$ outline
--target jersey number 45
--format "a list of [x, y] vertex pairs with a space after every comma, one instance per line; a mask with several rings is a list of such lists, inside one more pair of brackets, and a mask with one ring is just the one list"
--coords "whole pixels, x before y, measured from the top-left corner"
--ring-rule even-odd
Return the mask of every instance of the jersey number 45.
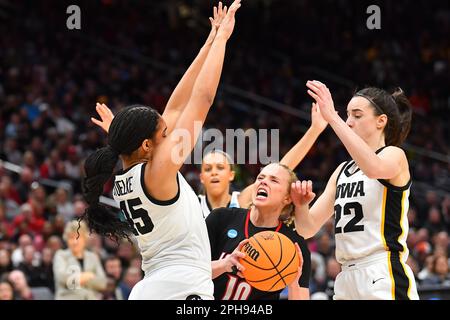
[[120, 206], [127, 220], [132, 227], [135, 236], [142, 235], [146, 234], [152, 231], [154, 227], [154, 225], [148, 213], [145, 209], [141, 208], [135, 209], [143, 204], [139, 198], [135, 198], [129, 200], [120, 202]]

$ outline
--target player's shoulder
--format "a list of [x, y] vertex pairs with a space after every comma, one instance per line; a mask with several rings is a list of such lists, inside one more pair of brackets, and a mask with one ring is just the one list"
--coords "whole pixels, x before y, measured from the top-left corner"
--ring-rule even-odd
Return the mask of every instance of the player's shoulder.
[[389, 145], [391, 146], [386, 146], [382, 148], [379, 149], [376, 153], [380, 155], [398, 155], [407, 157], [405, 151], [401, 148], [397, 146], [395, 146]]
[[216, 221], [221, 224], [234, 221], [234, 220], [238, 220], [242, 219], [245, 215], [247, 211], [246, 209], [232, 207], [234, 208], [226, 207], [222, 207], [224, 208], [219, 208], [213, 209], [207, 218], [207, 221]]

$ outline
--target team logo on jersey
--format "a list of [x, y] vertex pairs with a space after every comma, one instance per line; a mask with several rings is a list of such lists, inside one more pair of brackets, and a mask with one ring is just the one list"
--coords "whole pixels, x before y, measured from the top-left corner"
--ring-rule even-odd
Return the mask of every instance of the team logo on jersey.
[[233, 239], [237, 237], [238, 233], [235, 229], [230, 229], [229, 231], [228, 229], [227, 236], [231, 239]]
[[248, 241], [243, 247], [243, 252], [247, 254], [247, 256], [248, 256], [256, 262], [260, 254], [258, 250], [256, 250]]

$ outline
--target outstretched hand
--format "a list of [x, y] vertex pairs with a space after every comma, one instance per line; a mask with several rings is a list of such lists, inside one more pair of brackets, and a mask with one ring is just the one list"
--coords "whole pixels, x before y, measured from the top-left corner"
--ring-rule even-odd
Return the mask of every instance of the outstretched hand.
[[242, 247], [248, 242], [249, 242], [249, 239], [244, 239], [244, 240], [239, 243], [239, 244], [231, 254], [227, 256], [223, 259], [224, 267], [226, 272], [234, 272], [237, 270], [236, 276], [237, 275], [242, 278], [244, 277], [242, 273], [245, 269], [245, 267], [239, 262], [241, 258], [242, 259], [245, 258], [246, 254], [242, 252], [241, 251]]
[[223, 6], [221, 1], [220, 3], [219, 1], [218, 7], [214, 6], [213, 9], [213, 17], [209, 17], [209, 18], [211, 25], [211, 30], [209, 35], [206, 41], [206, 44], [211, 44], [213, 41], [221, 24], [227, 13], [227, 6]]
[[325, 84], [315, 80], [313, 81], [308, 81], [306, 85], [309, 88], [308, 93], [315, 101], [320, 110], [321, 114], [325, 120], [329, 123], [333, 120], [333, 118], [337, 116], [336, 109], [335, 111], [334, 103], [330, 91]]
[[221, 23], [217, 33], [217, 36], [222, 36], [227, 40], [228, 40], [233, 32], [235, 24], [235, 15], [236, 11], [240, 8], [241, 4], [241, 0], [235, 0], [229, 8], [224, 18]]
[[114, 116], [111, 110], [104, 104], [97, 103], [96, 106], [96, 110], [101, 119], [101, 120], [91, 117], [91, 121], [95, 124], [101, 128], [107, 133], [114, 117]]
[[311, 126], [321, 132], [325, 130], [328, 124], [328, 123], [323, 117], [320, 111], [320, 109], [317, 105], [317, 103], [312, 103], [311, 114]]
[[314, 192], [312, 190], [312, 181], [297, 181], [293, 183], [292, 182], [290, 195], [293, 202], [296, 207], [305, 206], [309, 205], [315, 197], [316, 196]]

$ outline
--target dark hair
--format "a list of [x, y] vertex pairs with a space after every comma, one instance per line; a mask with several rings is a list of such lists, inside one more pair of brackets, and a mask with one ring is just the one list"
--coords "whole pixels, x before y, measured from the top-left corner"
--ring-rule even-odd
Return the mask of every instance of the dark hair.
[[353, 96], [360, 96], [366, 98], [371, 104], [374, 109], [377, 116], [384, 114], [388, 117], [386, 126], [384, 130], [385, 134], [385, 139], [386, 145], [390, 145], [397, 146], [401, 145], [409, 133], [411, 127], [412, 113], [411, 104], [401, 88], [398, 88], [391, 94], [384, 90], [379, 88], [369, 87], [359, 91]]
[[82, 182], [83, 194], [88, 206], [84, 214], [79, 220], [86, 219], [89, 229], [101, 235], [110, 237], [116, 241], [120, 238], [125, 238], [129, 239], [132, 229], [128, 222], [121, 220], [118, 212], [113, 211], [110, 207], [99, 203], [99, 198], [103, 193], [104, 185], [111, 177], [120, 155], [130, 155], [139, 148], [144, 140], [153, 138], [157, 128], [160, 115], [152, 108], [140, 105], [131, 105], [118, 112], [114, 118], [110, 126], [108, 136], [108, 146], [102, 148], [89, 155], [85, 161], [84, 167], [86, 175]]

